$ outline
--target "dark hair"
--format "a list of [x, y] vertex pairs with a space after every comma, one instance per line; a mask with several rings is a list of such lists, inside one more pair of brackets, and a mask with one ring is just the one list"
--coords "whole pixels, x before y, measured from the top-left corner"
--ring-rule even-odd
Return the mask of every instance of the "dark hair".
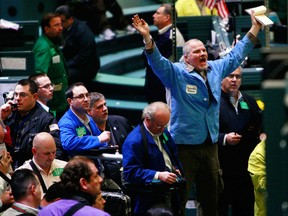
[[65, 93], [66, 97], [67, 98], [71, 98], [72, 99], [74, 95], [73, 94], [73, 89], [78, 86], [84, 86], [85, 87], [84, 83], [80, 82], [76, 82], [76, 83], [71, 84], [68, 88]]
[[33, 80], [29, 79], [22, 79], [18, 81], [17, 85], [19, 85], [24, 86], [29, 85], [29, 89], [30, 93], [35, 94], [33, 93], [37, 93], [38, 89], [37, 85]]
[[172, 209], [167, 206], [163, 204], [158, 204], [160, 205], [156, 205], [150, 208], [145, 215], [148, 216], [174, 216], [174, 214], [172, 210]]
[[54, 13], [47, 13], [43, 15], [41, 21], [41, 28], [43, 35], [45, 32], [45, 28], [46, 26], [50, 27], [50, 22], [53, 18], [58, 17], [59, 17], [59, 15]]
[[39, 84], [39, 82], [38, 84], [36, 80], [41, 77], [45, 77], [48, 75], [45, 73], [33, 73], [35, 74], [31, 74], [28, 78], [28, 79], [32, 80], [36, 83], [37, 87]]
[[36, 186], [37, 184], [38, 186], [39, 182], [36, 175], [32, 170], [26, 169], [19, 169], [14, 172], [11, 179], [11, 187], [12, 191], [15, 201], [16, 201], [20, 200], [26, 196], [28, 191], [30, 188], [31, 184]]
[[91, 92], [90, 95], [90, 109], [92, 109], [94, 104], [99, 100], [101, 99], [105, 99], [104, 95], [102, 93], [96, 92]]
[[52, 184], [48, 189], [44, 196], [44, 198], [47, 202], [51, 202], [58, 198], [62, 198], [64, 196], [64, 192], [63, 187], [61, 183], [62, 182], [57, 182], [53, 184]]
[[61, 183], [63, 188], [66, 192], [70, 191], [73, 195], [73, 193], [81, 191], [81, 188], [79, 182], [81, 178], [82, 178], [86, 179], [89, 183], [90, 179], [90, 178], [93, 173], [91, 169], [90, 170], [89, 162], [90, 164], [94, 164], [93, 160], [90, 159], [84, 156], [76, 156], [69, 160], [69, 161], [65, 167], [60, 177], [61, 179]]
[[58, 7], [57, 7], [55, 11], [55, 13], [59, 15], [63, 15], [68, 19], [72, 17], [73, 15], [72, 11], [70, 7], [66, 5], [62, 5]]

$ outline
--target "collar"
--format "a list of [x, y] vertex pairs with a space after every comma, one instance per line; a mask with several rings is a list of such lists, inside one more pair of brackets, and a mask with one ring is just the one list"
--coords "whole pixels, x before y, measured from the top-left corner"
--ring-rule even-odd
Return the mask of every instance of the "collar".
[[[33, 156], [32, 160], [39, 171], [41, 171], [45, 173], [46, 174], [47, 174], [37, 163], [34, 158]], [[54, 159], [51, 164], [51, 166], [49, 170], [49, 171], [48, 175], [49, 174], [53, 171], [54, 165], [53, 167], [54, 163]]]
[[163, 34], [169, 30], [172, 26], [172, 24], [170, 24], [168, 25], [163, 28], [159, 30], [158, 31], [159, 34]]
[[17, 211], [23, 213], [30, 213], [36, 215], [38, 215], [39, 210], [30, 206], [25, 205], [17, 202], [16, 202], [12, 205], [11, 209], [12, 208]]
[[85, 120], [84, 120], [77, 115], [72, 109], [70, 109], [72, 112], [79, 120], [82, 124], [87, 125], [89, 124], [90, 120], [87, 114], [85, 114], [86, 118]]
[[37, 100], [37, 104], [38, 102], [42, 107], [42, 108], [48, 112], [49, 112], [49, 107], [41, 102], [42, 101]]

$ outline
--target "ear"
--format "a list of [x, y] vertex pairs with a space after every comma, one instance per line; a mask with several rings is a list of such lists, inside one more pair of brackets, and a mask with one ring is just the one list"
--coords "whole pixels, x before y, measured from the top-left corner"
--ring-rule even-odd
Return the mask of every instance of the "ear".
[[46, 33], [48, 31], [49, 27], [50, 26], [45, 26], [44, 29], [44, 33]]
[[38, 96], [38, 93], [34, 93], [33, 95], [33, 99], [36, 100], [37, 100]]
[[80, 178], [79, 182], [82, 189], [86, 190], [88, 188], [87, 185], [88, 183], [86, 179], [82, 178]]
[[37, 185], [33, 184], [31, 186], [30, 192], [31, 190], [31, 193], [35, 196], [37, 192], [36, 191], [36, 186]]
[[34, 147], [32, 147], [32, 154], [35, 155], [36, 153], [36, 148]]
[[72, 99], [71, 98], [67, 98], [67, 101], [70, 106], [72, 102]]

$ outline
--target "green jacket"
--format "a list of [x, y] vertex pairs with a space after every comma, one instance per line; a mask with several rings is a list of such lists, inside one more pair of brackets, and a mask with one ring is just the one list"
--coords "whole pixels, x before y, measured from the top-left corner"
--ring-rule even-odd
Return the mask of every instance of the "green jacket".
[[43, 35], [38, 38], [35, 44], [33, 49], [35, 61], [35, 73], [46, 73], [52, 82], [55, 86], [52, 100], [48, 102], [48, 105], [52, 111], [63, 112], [67, 109], [68, 105], [66, 99], [65, 92], [68, 87], [68, 75], [65, 60], [63, 55], [58, 45], [54, 44], [47, 36]]

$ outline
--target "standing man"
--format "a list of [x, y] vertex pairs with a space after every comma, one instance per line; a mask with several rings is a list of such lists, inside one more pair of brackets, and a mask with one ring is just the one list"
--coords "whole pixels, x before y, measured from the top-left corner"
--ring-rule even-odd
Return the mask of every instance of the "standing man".
[[35, 61], [35, 73], [46, 73], [54, 85], [54, 96], [51, 101], [48, 102], [48, 106], [50, 107], [52, 111], [56, 111], [56, 116], [58, 120], [59, 120], [66, 110], [68, 108], [65, 96], [65, 92], [68, 86], [68, 76], [65, 63], [64, 57], [60, 49], [59, 45], [61, 41], [62, 27], [61, 20], [60, 16], [53, 13], [48, 13], [43, 16], [41, 22], [42, 34], [37, 40], [33, 48], [34, 55]]
[[34, 74], [30, 76], [29, 75], [29, 79], [33, 80], [36, 84], [38, 88], [37, 95], [37, 101], [48, 113], [50, 110], [48, 106], [47, 107], [48, 100], [49, 102], [52, 98], [53, 97], [54, 85], [51, 81], [47, 74], [43, 73], [38, 73], [40, 74]]
[[[39, 179], [41, 184], [42, 192], [46, 193], [47, 189], [53, 184], [60, 181], [60, 176], [67, 162], [55, 158], [56, 154], [56, 146], [55, 142], [53, 138], [49, 133], [45, 132], [41, 132], [36, 135], [33, 140], [33, 145], [32, 150], [33, 158], [17, 169], [28, 169], [32, 170], [36, 173], [39, 173], [40, 175]], [[40, 178], [42, 178], [43, 182], [41, 182]]]
[[187, 199], [194, 184], [196, 184], [197, 200], [200, 204], [202, 208], [204, 216], [217, 216], [218, 197], [220, 182], [220, 169], [217, 145], [219, 129], [219, 119], [221, 88], [221, 83], [223, 79], [237, 68], [259, 40], [256, 37], [261, 28], [261, 24], [257, 22], [252, 13], [251, 17], [252, 25], [246, 36], [240, 41], [236, 45], [231, 52], [222, 59], [214, 61], [208, 61], [206, 48], [200, 40], [196, 39], [192, 39], [185, 43], [183, 48], [184, 62], [180, 63], [173, 63], [160, 54], [150, 34], [149, 25], [137, 15], [134, 15], [133, 21], [133, 25], [144, 38], [145, 52], [149, 64], [154, 72], [160, 79], [166, 88], [170, 88], [171, 94], [171, 117], [170, 128], [171, 134], [178, 147], [179, 156], [184, 168], [184, 175], [187, 180], [188, 189], [187, 194]]
[[242, 77], [242, 72], [240, 66], [236, 70], [223, 79], [222, 84], [219, 124], [218, 151], [220, 166], [223, 172], [224, 189], [219, 198], [219, 203], [218, 212], [220, 216], [224, 216], [228, 215], [229, 206], [232, 207], [233, 216], [254, 216], [254, 193], [252, 181], [248, 171], [248, 162], [250, 154], [260, 141], [259, 137], [260, 133], [260, 126], [262, 121], [261, 114], [261, 110], [258, 106], [254, 98], [238, 90], [240, 89]]
[[16, 104], [16, 108], [12, 110], [12, 101], [9, 101], [1, 107], [1, 117], [4, 121], [6, 125], [10, 127], [10, 131], [12, 139], [12, 145], [10, 151], [11, 155], [13, 159], [13, 169], [15, 169], [22, 165], [25, 161], [32, 158], [32, 143], [33, 139], [37, 133], [42, 132], [46, 132], [50, 133], [53, 137], [55, 141], [57, 148], [57, 157], [59, 158], [63, 157], [62, 153], [62, 146], [60, 140], [59, 132], [59, 128], [56, 120], [52, 114], [45, 111], [37, 101], [37, 86], [33, 80], [27, 79], [23, 79], [17, 82], [14, 92], [14, 103]]
[[134, 215], [145, 215], [148, 209], [157, 204], [164, 203], [169, 206], [174, 203], [176, 208], [174, 210], [175, 215], [179, 215], [179, 203], [169, 193], [169, 188], [163, 193], [156, 192], [146, 193], [142, 191], [145, 184], [149, 184], [155, 181], [161, 182], [167, 184], [172, 184], [176, 182], [181, 174], [180, 169], [180, 162], [176, 155], [176, 146], [169, 132], [165, 128], [169, 122], [170, 118], [170, 109], [167, 104], [160, 102], [155, 102], [148, 105], [143, 111], [143, 123], [134, 128], [134, 130], [129, 134], [124, 143], [122, 148], [123, 156], [123, 175], [126, 182], [134, 184], [139, 184], [137, 187], [140, 191], [133, 192], [134, 200], [133, 205]]
[[104, 131], [101, 133], [96, 124], [90, 116], [85, 113], [89, 110], [90, 102], [90, 95], [85, 87], [83, 83], [75, 83], [70, 86], [66, 92], [67, 101], [70, 106], [70, 108], [59, 121], [60, 135], [63, 147], [66, 152], [71, 156], [75, 155], [82, 151], [103, 147], [107, 147], [107, 144], [110, 140], [110, 131]]
[[[88, 215], [106, 216], [110, 216], [109, 214], [101, 210], [97, 209], [91, 206], [95, 203], [95, 198], [101, 191], [101, 184], [103, 179], [101, 178], [95, 165], [93, 161], [85, 157], [81, 156], [76, 156], [69, 161], [61, 175], [61, 185], [62, 189], [66, 192], [62, 199], [59, 200], [48, 205], [41, 210], [38, 215], [41, 216], [53, 215], [58, 216], [62, 216], [71, 209], [74, 208], [75, 211], [69, 215], [79, 216]], [[79, 208], [75, 208], [76, 205]]]
[[69, 84], [77, 82], [83, 82], [90, 92], [92, 89], [92, 81], [95, 77], [100, 67], [100, 60], [97, 51], [95, 36], [86, 24], [74, 17], [68, 5], [62, 5], [56, 9], [55, 13], [59, 14], [62, 22], [63, 29], [63, 34], [62, 34], [64, 42], [63, 51], [64, 56], [67, 62], [67, 66], [69, 75]]
[[[171, 4], [162, 4], [153, 15], [153, 20], [154, 24], [158, 29], [158, 35], [155, 41], [160, 53], [165, 57], [172, 60], [172, 45], [173, 47], [172, 40], [172, 9]], [[145, 53], [143, 53], [143, 58], [144, 56], [146, 70], [144, 90], [145, 90], [146, 98], [149, 103], [153, 102], [158, 101], [166, 102], [166, 91], [165, 87], [157, 76], [153, 72], [151, 68], [148, 63]], [[177, 27], [176, 30], [176, 41], [177, 47], [182, 47], [185, 43], [184, 39]], [[170, 98], [168, 91], [167, 90], [167, 98], [169, 102]]]
[[[126, 118], [121, 116], [115, 115], [108, 115], [108, 109], [104, 95], [100, 93], [96, 92], [90, 92], [90, 107], [88, 113], [92, 118], [97, 125], [100, 131], [109, 131], [111, 139], [108, 143], [109, 146], [116, 146], [120, 153], [122, 153], [122, 146], [128, 134], [132, 131], [133, 127]], [[105, 170], [105, 177], [110, 178], [120, 186], [122, 186], [121, 175], [122, 162], [120, 161], [106, 160], [102, 160]]]
[[36, 175], [33, 171], [26, 169], [21, 169], [23, 170], [18, 170], [13, 173], [11, 180], [11, 187], [12, 191], [15, 201], [12, 206], [5, 211], [4, 211], [2, 215], [5, 216], [13, 216], [22, 214], [37, 215], [38, 215], [38, 208], [40, 204], [41, 200], [41, 186], [38, 179]]

